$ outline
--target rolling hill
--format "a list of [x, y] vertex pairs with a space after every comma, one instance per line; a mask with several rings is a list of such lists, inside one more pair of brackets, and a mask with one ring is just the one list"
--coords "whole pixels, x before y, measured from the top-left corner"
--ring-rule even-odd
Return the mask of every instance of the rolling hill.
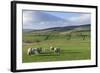
[[57, 27], [45, 29], [38, 30], [28, 29], [23, 29], [23, 32], [29, 32], [27, 33], [32, 32], [35, 33], [33, 32], [37, 33], [39, 33], [43, 32], [41, 33], [46, 32], [59, 32], [72, 31], [72, 30], [75, 31], [90, 31], [90, 24], [86, 24], [86, 25], [73, 26], [69, 26], [61, 27]]

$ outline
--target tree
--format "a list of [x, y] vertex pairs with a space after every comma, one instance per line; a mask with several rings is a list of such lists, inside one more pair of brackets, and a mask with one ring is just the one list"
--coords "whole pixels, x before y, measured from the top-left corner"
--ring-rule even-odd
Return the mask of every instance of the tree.
[[82, 39], [85, 40], [87, 36], [88, 35], [81, 35]]

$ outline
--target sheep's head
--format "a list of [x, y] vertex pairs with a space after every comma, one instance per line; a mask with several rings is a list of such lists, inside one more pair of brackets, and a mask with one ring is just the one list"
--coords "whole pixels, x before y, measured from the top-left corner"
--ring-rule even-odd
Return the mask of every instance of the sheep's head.
[[54, 47], [51, 46], [50, 49], [53, 50], [54, 50]]

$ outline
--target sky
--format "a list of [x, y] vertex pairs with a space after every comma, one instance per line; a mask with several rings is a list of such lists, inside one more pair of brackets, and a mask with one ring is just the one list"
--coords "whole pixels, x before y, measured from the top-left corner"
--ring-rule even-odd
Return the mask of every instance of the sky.
[[47, 11], [42, 11], [28, 10], [23, 10], [23, 29], [36, 29], [34, 30], [38, 29], [36, 30], [40, 29], [44, 29], [56, 27], [72, 26], [80, 25], [91, 24], [91, 14], [89, 13], [84, 13], [80, 12], [82, 13], [74, 12], [61, 12]]

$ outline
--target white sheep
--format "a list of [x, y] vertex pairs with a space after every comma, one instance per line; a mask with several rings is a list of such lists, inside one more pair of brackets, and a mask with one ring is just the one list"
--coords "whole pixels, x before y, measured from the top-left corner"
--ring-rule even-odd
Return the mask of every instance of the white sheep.
[[55, 48], [51, 46], [50, 49], [50, 50], [59, 55], [60, 55], [60, 48]]
[[43, 48], [28, 48], [27, 53], [27, 55], [37, 54], [41, 53], [42, 49]]

